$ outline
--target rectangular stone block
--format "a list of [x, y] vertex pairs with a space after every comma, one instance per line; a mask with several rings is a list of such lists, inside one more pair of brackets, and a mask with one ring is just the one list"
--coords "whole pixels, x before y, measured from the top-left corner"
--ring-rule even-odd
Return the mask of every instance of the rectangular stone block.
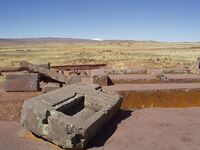
[[91, 138], [100, 130], [103, 125], [113, 117], [120, 107], [121, 103], [121, 97], [115, 92], [103, 89], [98, 85], [73, 84], [50, 92], [33, 98], [24, 102], [21, 117], [21, 123], [25, 128], [29, 130], [35, 134], [64, 148], [69, 149], [83, 149]]
[[117, 74], [113, 75], [109, 75], [110, 78], [113, 84], [130, 84], [147, 83], [195, 83], [200, 82], [200, 76], [197, 74], [179, 74], [176, 73], [172, 74], [164, 74], [160, 75], [144, 74], [125, 74], [119, 75]]
[[104, 87], [104, 88], [116, 91], [121, 95], [122, 95], [123, 99], [121, 107], [121, 109], [126, 110], [132, 110], [145, 108], [160, 107], [193, 107], [200, 106], [200, 83], [155, 83], [149, 84], [121, 84], [110, 86]]
[[60, 88], [60, 84], [58, 83], [49, 83], [47, 84], [42, 86], [42, 93], [48, 93], [49, 92], [57, 89]]
[[39, 66], [44, 68], [49, 69], [51, 68], [50, 63], [46, 63], [48, 64], [39, 64]]
[[108, 79], [108, 74], [106, 73], [104, 69], [96, 69], [92, 70], [92, 72], [93, 84], [98, 84], [102, 86], [104, 86], [108, 85], [108, 81], [109, 77]]
[[120, 75], [117, 74], [113, 75], [109, 75], [110, 78], [113, 84], [129, 84], [144, 83], [154, 83], [161, 82], [160, 80], [156, 78], [156, 76], [149, 74], [124, 74]]
[[38, 73], [8, 73], [10, 74], [6, 74], [5, 79], [6, 80], [16, 80], [27, 81], [38, 80], [39, 76]]
[[14, 73], [16, 74], [7, 74], [5, 78], [4, 89], [5, 91], [10, 92], [23, 92], [38, 91], [39, 89], [39, 75], [37, 74], [28, 74], [30, 73], [24, 74], [18, 74]]

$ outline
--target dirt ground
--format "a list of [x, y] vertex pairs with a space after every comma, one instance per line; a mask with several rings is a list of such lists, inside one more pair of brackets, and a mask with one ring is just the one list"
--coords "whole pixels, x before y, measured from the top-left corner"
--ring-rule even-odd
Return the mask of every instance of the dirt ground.
[[0, 91], [0, 120], [9, 121], [19, 121], [21, 109], [23, 104], [24, 100], [26, 100], [40, 94], [38, 91], [38, 93], [34, 92], [13, 92], [7, 93], [9, 92]]

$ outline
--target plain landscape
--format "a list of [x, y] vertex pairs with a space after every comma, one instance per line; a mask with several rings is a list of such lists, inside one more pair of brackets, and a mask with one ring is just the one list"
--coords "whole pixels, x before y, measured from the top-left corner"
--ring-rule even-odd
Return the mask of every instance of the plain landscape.
[[189, 67], [193, 65], [196, 61], [197, 57], [200, 56], [200, 43], [191, 43], [187, 42], [177, 43], [169, 43], [150, 41], [112, 40], [99, 41], [91, 40], [78, 39], [68, 38], [37, 38], [35, 39], [0, 39], [0, 67], [11, 66], [22, 60], [26, 60], [38, 64], [42, 64], [50, 62], [53, 65], [89, 64], [104, 63], [108, 64], [112, 68], [119, 68], [123, 69], [134, 68], [150, 68], [185, 67]]
[[[114, 40], [106, 40], [102, 41], [82, 39], [64, 38], [34, 38], [32, 39], [0, 39], [0, 69], [6, 67], [14, 67], [18, 65], [20, 61], [24, 60], [36, 64], [45, 64], [50, 62], [51, 66], [58, 65], [71, 65], [94, 64], [107, 64], [107, 68], [118, 69], [128, 69], [137, 68], [141, 69], [158, 68], [185, 68], [196, 69], [197, 59], [200, 55], [200, 43], [183, 42], [179, 43], [148, 41]], [[119, 110], [116, 116], [92, 139], [87, 146], [88, 149], [122, 149], [131, 150], [133, 147], [139, 150], [170, 149], [192, 149], [196, 150], [199, 146], [199, 137], [198, 132], [199, 121], [198, 116], [199, 112], [199, 108], [191, 107], [193, 108], [149, 108], [138, 110]], [[20, 115], [23, 103], [28, 99], [36, 96], [42, 94], [41, 92], [6, 92], [3, 90], [4, 72], [0, 78], [0, 125], [2, 134], [0, 137], [0, 149], [16, 149], [16, 147], [20, 149], [61, 149], [56, 146], [36, 137], [24, 129], [19, 125]], [[184, 99], [182, 90], [178, 95]], [[157, 93], [159, 101], [161, 96]], [[141, 99], [145, 98], [145, 94], [143, 94]], [[184, 76], [187, 74], [181, 74]], [[178, 98], [176, 102], [180, 100]], [[145, 83], [140, 83], [144, 85]]]

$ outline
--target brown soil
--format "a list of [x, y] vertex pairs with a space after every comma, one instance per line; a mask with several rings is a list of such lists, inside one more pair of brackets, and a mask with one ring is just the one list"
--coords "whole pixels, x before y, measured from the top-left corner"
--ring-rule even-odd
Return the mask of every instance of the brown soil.
[[13, 92], [9, 93], [9, 92], [0, 91], [0, 120], [9, 121], [19, 121], [21, 109], [24, 101], [35, 96], [41, 94], [38, 92]]

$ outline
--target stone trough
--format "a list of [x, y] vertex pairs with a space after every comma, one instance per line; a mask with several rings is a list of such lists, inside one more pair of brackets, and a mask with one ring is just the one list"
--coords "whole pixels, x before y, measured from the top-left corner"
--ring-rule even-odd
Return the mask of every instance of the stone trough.
[[116, 93], [109, 90], [102, 89], [102, 87], [98, 85], [93, 85], [73, 84], [39, 96], [33, 98], [24, 102], [21, 117], [21, 121], [22, 126], [40, 137], [52, 142], [59, 146], [63, 148], [72, 149], [81, 149], [85, 147], [88, 142], [99, 130], [103, 125], [113, 117], [120, 107], [121, 103], [121, 97]]

